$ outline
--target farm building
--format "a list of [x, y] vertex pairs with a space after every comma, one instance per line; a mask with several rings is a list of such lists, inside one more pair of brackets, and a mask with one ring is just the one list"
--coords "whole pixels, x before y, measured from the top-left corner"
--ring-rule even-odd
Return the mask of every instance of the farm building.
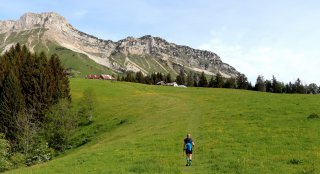
[[106, 80], [115, 80], [115, 78], [110, 75], [105, 74], [101, 74], [100, 77], [101, 79]]
[[88, 75], [84, 78], [89, 79], [100, 79], [100, 75]]
[[105, 74], [102, 74], [98, 75], [88, 75], [84, 78], [89, 79], [95, 79], [110, 80], [115, 80], [115, 78], [110, 75]]

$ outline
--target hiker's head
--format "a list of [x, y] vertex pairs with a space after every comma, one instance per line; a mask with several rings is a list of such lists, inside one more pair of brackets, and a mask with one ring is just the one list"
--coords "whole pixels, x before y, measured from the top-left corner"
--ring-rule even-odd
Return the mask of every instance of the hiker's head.
[[187, 138], [190, 138], [191, 136], [189, 132], [187, 135]]

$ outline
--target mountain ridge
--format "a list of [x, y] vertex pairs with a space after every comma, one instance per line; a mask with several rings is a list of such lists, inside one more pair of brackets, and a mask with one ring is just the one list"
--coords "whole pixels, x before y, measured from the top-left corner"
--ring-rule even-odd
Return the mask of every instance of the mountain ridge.
[[146, 74], [153, 72], [151, 71], [178, 74], [181, 68], [189, 71], [204, 72], [209, 75], [214, 75], [219, 72], [225, 77], [236, 77], [239, 73], [235, 68], [228, 64], [224, 63], [216, 53], [210, 51], [195, 49], [188, 46], [171, 43], [162, 38], [146, 35], [138, 38], [130, 37], [116, 41], [100, 39], [96, 37], [78, 30], [68, 23], [64, 17], [54, 12], [46, 12], [41, 14], [33, 13], [26, 13], [17, 20], [0, 21], [0, 33], [4, 34], [1, 47], [8, 46], [14, 44], [6, 42], [6, 38], [14, 34], [30, 31], [38, 30], [38, 33], [34, 33], [31, 37], [26, 38], [26, 45], [32, 50], [38, 44], [43, 45], [49, 50], [47, 44], [49, 41], [78, 53], [84, 54], [99, 64], [103, 65], [117, 72], [132, 71], [140, 71]]

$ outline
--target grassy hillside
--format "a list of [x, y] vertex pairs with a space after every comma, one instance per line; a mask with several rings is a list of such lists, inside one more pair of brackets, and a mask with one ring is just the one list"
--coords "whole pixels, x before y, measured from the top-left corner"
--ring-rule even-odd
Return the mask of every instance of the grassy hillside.
[[[320, 119], [306, 119], [312, 112], [320, 114], [320, 96], [310, 95], [296, 95], [274, 94], [237, 90], [190, 88], [185, 89], [169, 87], [153, 86], [122, 82], [110, 82], [97, 80], [71, 79], [73, 101], [75, 105], [84, 89], [91, 87], [97, 97], [97, 111], [93, 124], [84, 128], [77, 133], [85, 138], [91, 135], [95, 136], [90, 142], [47, 163], [11, 171], [7, 173], [43, 173], [48, 174], [57, 173], [211, 173], [320, 173], [319, 165], [320, 161]], [[196, 144], [193, 163], [192, 167], [186, 167], [182, 151], [182, 142], [187, 132], [190, 132]]]
[[75, 52], [66, 48], [62, 47], [57, 44], [53, 42], [48, 41], [44, 41], [40, 38], [42, 38], [45, 30], [43, 29], [36, 29], [32, 30], [24, 31], [18, 33], [14, 32], [9, 35], [4, 33], [0, 34], [0, 40], [2, 44], [0, 44], [0, 54], [8, 44], [16, 43], [25, 44], [35, 52], [39, 53], [43, 51], [47, 53], [48, 57], [55, 53], [59, 55], [62, 63], [65, 67], [72, 70], [75, 76], [79, 77], [83, 77], [89, 74], [100, 74], [105, 73], [110, 74], [114, 74], [114, 72], [108, 68], [95, 62], [85, 55], [80, 53]]
[[52, 42], [47, 42], [49, 43], [46, 43], [47, 48], [43, 45], [38, 45], [35, 49], [39, 52], [43, 51], [47, 53], [49, 57], [50, 56], [55, 53], [59, 56], [61, 61], [65, 68], [70, 69], [73, 71], [75, 76], [78, 77], [84, 77], [89, 74], [114, 74], [114, 72], [108, 68], [95, 62], [83, 54], [75, 52], [66, 48], [60, 46]]

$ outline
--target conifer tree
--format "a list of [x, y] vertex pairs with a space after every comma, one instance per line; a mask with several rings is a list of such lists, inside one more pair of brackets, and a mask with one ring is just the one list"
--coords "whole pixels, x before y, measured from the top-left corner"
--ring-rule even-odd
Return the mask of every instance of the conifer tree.
[[4, 132], [9, 140], [15, 140], [17, 131], [17, 123], [16, 121], [19, 113], [21, 113], [24, 109], [24, 103], [19, 82], [12, 70], [11, 70], [4, 80], [3, 86], [0, 92], [0, 132]]
[[157, 82], [157, 77], [155, 72], [154, 71], [151, 75], [151, 80], [153, 85], [155, 85]]
[[255, 90], [263, 92], [267, 91], [266, 90], [266, 85], [265, 87], [264, 77], [261, 75], [260, 74], [257, 78], [255, 86]]
[[151, 76], [149, 75], [148, 74], [145, 78], [145, 83], [151, 85], [153, 83], [152, 80]]
[[186, 85], [192, 87], [190, 86], [194, 86], [194, 82], [193, 75], [192, 71], [189, 71], [187, 75], [186, 84]]
[[206, 78], [204, 72], [202, 72], [199, 80], [199, 85], [197, 86], [202, 87], [207, 87], [208, 85], [208, 83]]
[[194, 73], [193, 78], [194, 81], [193, 84], [194, 87], [198, 87], [199, 81], [199, 77], [197, 73]]
[[59, 58], [57, 54], [53, 54], [50, 59], [49, 61], [49, 65], [51, 69], [51, 75], [53, 79], [52, 83], [50, 83], [50, 84], [54, 90], [53, 91], [53, 95], [52, 99], [54, 104], [56, 104], [57, 103], [59, 99], [66, 98], [70, 100], [71, 100], [69, 84], [69, 80], [67, 76], [64, 72], [64, 68], [62, 66]]
[[136, 73], [135, 77], [135, 81], [139, 83], [145, 83], [145, 81], [143, 73], [140, 71]]
[[224, 84], [224, 81], [222, 75], [218, 72], [215, 78], [214, 83], [214, 87], [218, 88], [222, 88]]
[[171, 74], [169, 72], [166, 76], [165, 81], [165, 83], [171, 83], [172, 81]]
[[237, 81], [233, 78], [228, 78], [230, 79], [227, 79], [224, 85], [224, 88], [236, 88], [236, 82], [234, 81]]
[[185, 77], [184, 68], [181, 68], [179, 74], [176, 78], [176, 82], [180, 85], [185, 85], [186, 83]]
[[213, 88], [215, 83], [214, 78], [214, 76], [211, 76], [208, 86], [209, 87]]
[[300, 79], [298, 78], [295, 83], [294, 86], [295, 87], [294, 90], [295, 93], [304, 94], [305, 92], [304, 86], [303, 85]]
[[247, 77], [243, 74], [238, 74], [237, 79], [236, 77], [236, 81], [237, 89], [246, 89], [248, 88], [248, 84]]

